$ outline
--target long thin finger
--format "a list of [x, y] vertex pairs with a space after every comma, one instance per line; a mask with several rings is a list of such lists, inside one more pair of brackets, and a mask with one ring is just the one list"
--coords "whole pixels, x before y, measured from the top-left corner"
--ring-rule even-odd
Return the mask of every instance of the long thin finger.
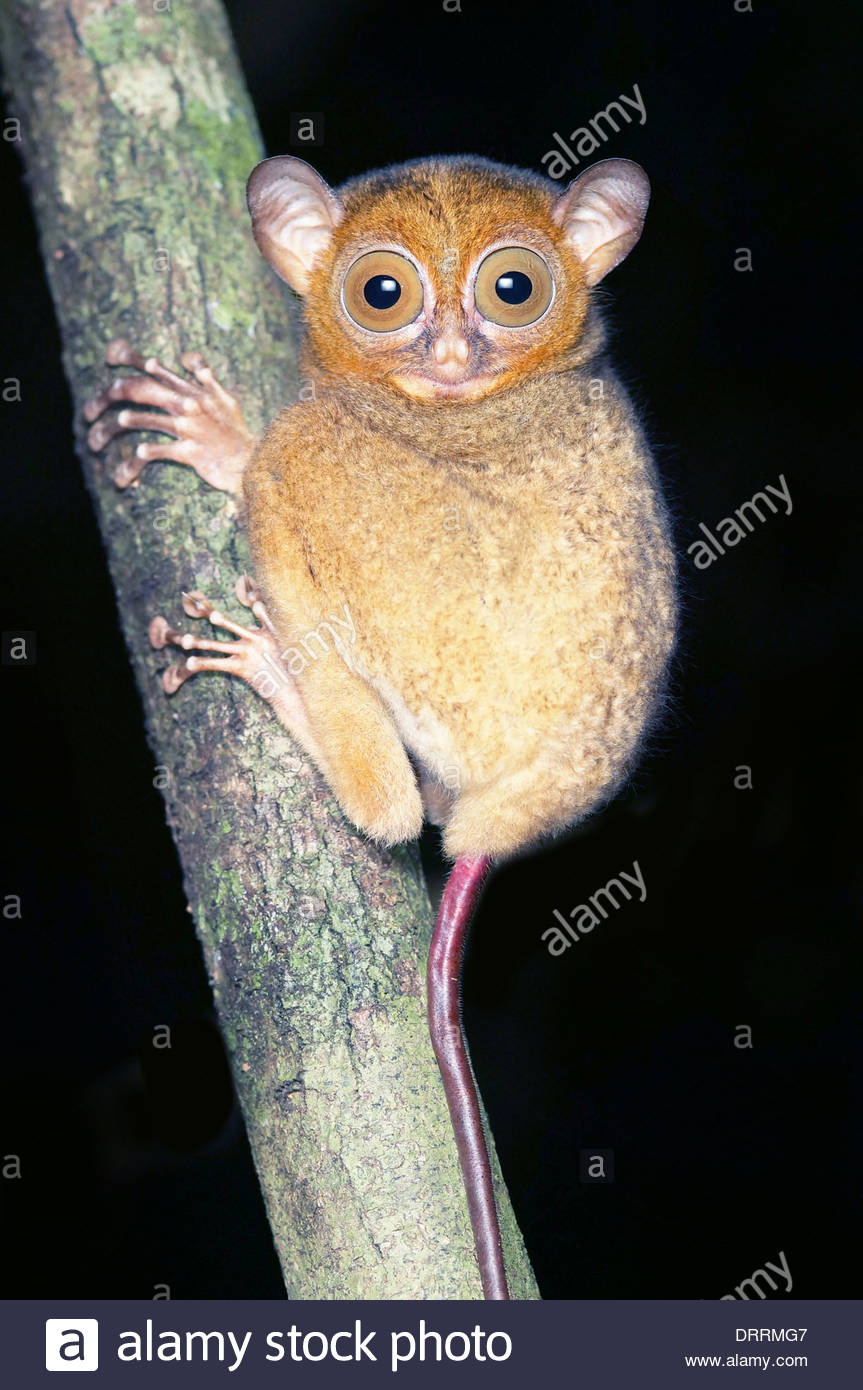
[[182, 440], [178, 441], [167, 439], [163, 442], [143, 443], [138, 445], [133, 453], [127, 458], [122, 459], [113, 474], [114, 483], [122, 489], [134, 484], [146, 466], [153, 461], [172, 461], [188, 465], [190, 462], [188, 441]]
[[123, 409], [114, 416], [100, 419], [92, 426], [88, 433], [88, 445], [95, 452], [100, 451], [115, 437], [122, 432], [132, 430], [151, 430], [170, 435], [175, 438], [180, 438], [184, 431], [183, 423], [171, 415]]
[[126, 339], [117, 339], [110, 342], [106, 351], [105, 361], [109, 365], [132, 366], [171, 385], [181, 388], [188, 392], [193, 389], [192, 384], [166, 367], [155, 357], [145, 357]]
[[120, 401], [129, 401], [162, 409], [173, 414], [181, 413], [185, 405], [184, 397], [175, 390], [145, 376], [116, 378], [107, 389], [85, 403], [83, 411], [85, 418], [91, 422], [96, 420], [106, 409]]
[[230, 412], [234, 413], [238, 410], [237, 402], [233, 395], [224, 388], [200, 352], [191, 351], [184, 354], [181, 359], [183, 366]]

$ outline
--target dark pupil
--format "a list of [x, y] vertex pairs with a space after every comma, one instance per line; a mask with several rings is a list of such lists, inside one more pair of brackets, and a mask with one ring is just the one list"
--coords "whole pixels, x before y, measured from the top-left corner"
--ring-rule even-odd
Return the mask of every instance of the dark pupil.
[[368, 280], [364, 287], [364, 298], [371, 307], [381, 310], [388, 309], [398, 302], [401, 295], [401, 288], [397, 280], [389, 276], [383, 275], [375, 275]]
[[495, 282], [495, 291], [498, 297], [507, 304], [518, 305], [527, 301], [531, 295], [533, 287], [530, 279], [526, 274], [516, 271], [503, 273]]

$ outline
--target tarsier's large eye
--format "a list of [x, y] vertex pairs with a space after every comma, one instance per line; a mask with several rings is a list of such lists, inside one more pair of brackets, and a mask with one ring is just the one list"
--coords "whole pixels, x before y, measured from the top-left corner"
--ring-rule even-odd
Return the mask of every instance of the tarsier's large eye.
[[371, 331], [386, 332], [402, 328], [417, 318], [423, 307], [423, 289], [417, 270], [406, 258], [389, 251], [373, 251], [362, 256], [351, 265], [345, 277], [342, 296], [345, 308], [350, 317], [360, 326]]
[[539, 255], [526, 248], [501, 248], [488, 255], [480, 265], [475, 284], [475, 297], [478, 310], [487, 319], [501, 326], [518, 327], [528, 325], [542, 316], [552, 299], [554, 284], [549, 267]]

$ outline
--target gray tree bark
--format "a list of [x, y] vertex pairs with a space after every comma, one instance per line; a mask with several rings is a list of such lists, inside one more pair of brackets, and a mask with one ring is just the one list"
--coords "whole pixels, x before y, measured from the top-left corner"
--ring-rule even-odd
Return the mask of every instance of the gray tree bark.
[[[90, 0], [1, 0], [0, 42], [49, 282], [62, 332], [65, 367], [75, 404], [78, 451], [99, 521], [174, 835], [289, 1296], [296, 1298], [477, 1298], [481, 1286], [446, 1107], [427, 1034], [424, 1011], [424, 962], [431, 925], [430, 906], [414, 846], [385, 853], [350, 828], [316, 773], [250, 689], [225, 677], [200, 675], [169, 701], [157, 680], [165, 658], [148, 647], [147, 624], [157, 611], [182, 622], [179, 592], [197, 587], [241, 621], [248, 616], [232, 598], [235, 578], [250, 567], [234, 504], [176, 464], [151, 464], [138, 486], [120, 492], [105, 461], [88, 453], [79, 407], [111, 378], [102, 361], [108, 339], [121, 335], [175, 367], [182, 351], [196, 347], [242, 399], [251, 428], [260, 428], [298, 393], [288, 304], [252, 246], [244, 200], [244, 181], [263, 149], [223, 12], [216, 0], [196, 0], [194, 6]], [[512, 1297], [538, 1296], [499, 1172], [497, 1186]]]

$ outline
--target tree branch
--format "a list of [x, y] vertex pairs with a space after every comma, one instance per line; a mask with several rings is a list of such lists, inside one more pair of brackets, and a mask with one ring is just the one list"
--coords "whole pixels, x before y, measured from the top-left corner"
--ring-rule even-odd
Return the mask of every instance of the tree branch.
[[[478, 1298], [479, 1280], [449, 1120], [425, 1025], [423, 964], [432, 918], [415, 847], [388, 853], [368, 844], [348, 826], [322, 782], [253, 693], [239, 683], [200, 675], [169, 701], [157, 680], [165, 660], [147, 645], [147, 623], [157, 611], [178, 619], [180, 590], [201, 589], [242, 622], [246, 614], [232, 599], [235, 578], [250, 566], [233, 502], [176, 464], [151, 465], [139, 486], [119, 491], [107, 465], [87, 451], [79, 406], [111, 378], [102, 361], [108, 339], [122, 335], [174, 366], [183, 350], [200, 348], [225, 384], [238, 388], [251, 426], [258, 429], [297, 393], [288, 307], [252, 245], [243, 196], [246, 177], [263, 150], [222, 10], [211, 0], [162, 12], [158, 6], [97, 0], [5, 0], [0, 9], [0, 38], [50, 285], [63, 337], [65, 367], [76, 406], [79, 453], [104, 538], [124, 632], [143, 699], [149, 738], [165, 777], [165, 799], [289, 1295], [298, 1298]], [[513, 1297], [536, 1297], [535, 1286], [502, 1184], [497, 1182]]]

